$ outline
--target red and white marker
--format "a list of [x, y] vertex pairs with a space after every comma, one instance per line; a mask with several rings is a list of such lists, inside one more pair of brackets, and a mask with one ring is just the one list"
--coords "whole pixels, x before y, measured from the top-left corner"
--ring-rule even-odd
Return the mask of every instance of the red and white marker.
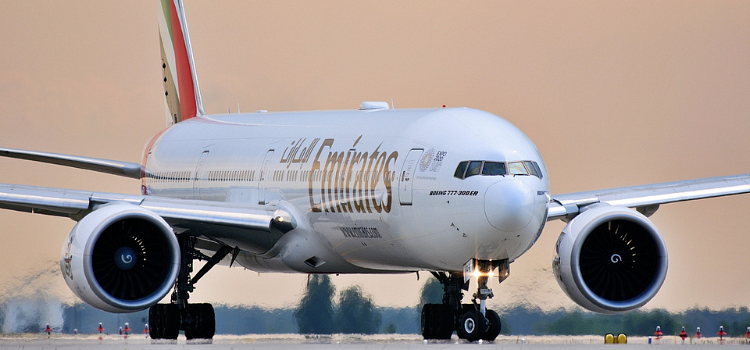
[[717, 331], [717, 335], [721, 338], [719, 339], [723, 339], [723, 335], [724, 336], [728, 334], [724, 331], [723, 326], [720, 326], [720, 328], [718, 332]]
[[684, 327], [683, 326], [679, 334], [679, 335], [683, 342], [685, 341], [685, 340], [688, 336]]
[[659, 325], [658, 327], [657, 325], [656, 330], [654, 333], [654, 337], [655, 335], [656, 339], [662, 339], [660, 338], [664, 335], [663, 334], [661, 330]]

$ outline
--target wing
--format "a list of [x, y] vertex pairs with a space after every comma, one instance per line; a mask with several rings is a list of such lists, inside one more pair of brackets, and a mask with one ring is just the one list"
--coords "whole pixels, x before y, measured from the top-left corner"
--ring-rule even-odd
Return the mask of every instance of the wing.
[[149, 210], [165, 219], [178, 233], [187, 232], [192, 235], [205, 237], [222, 244], [259, 254], [263, 254], [273, 247], [281, 236], [296, 226], [294, 218], [283, 209], [273, 205], [256, 205], [252, 206], [196, 200], [184, 200], [160, 197], [84, 191], [5, 184], [0, 184], [0, 208], [26, 212], [69, 217], [77, 221], [104, 204], [116, 202], [126, 202]]
[[0, 148], [0, 156], [28, 160], [59, 165], [100, 172], [122, 176], [136, 179], [140, 179], [142, 175], [142, 169], [141, 165], [137, 163], [123, 162], [111, 160], [70, 155], [6, 148]]
[[603, 203], [634, 208], [647, 216], [654, 213], [661, 204], [732, 195], [750, 193], [750, 174], [733, 176], [699, 179], [639, 186], [618, 188], [556, 195], [552, 196], [548, 210], [548, 221], [560, 219], [569, 219], [576, 216], [582, 208], [595, 203]]
[[[284, 210], [272, 205], [243, 205], [195, 200], [176, 199], [160, 197], [84, 191], [4, 184], [0, 184], [0, 208], [49, 215], [69, 217], [77, 221], [104, 204], [115, 202], [125, 202], [140, 206], [151, 211], [165, 219], [178, 233], [188, 232], [192, 235], [205, 237], [227, 246], [236, 247], [257, 254], [263, 254], [273, 247], [280, 237], [295, 226], [294, 218]], [[145, 171], [140, 164], [127, 162], [63, 154], [6, 148], [0, 148], [0, 156], [60, 165], [138, 179], [145, 175]]]

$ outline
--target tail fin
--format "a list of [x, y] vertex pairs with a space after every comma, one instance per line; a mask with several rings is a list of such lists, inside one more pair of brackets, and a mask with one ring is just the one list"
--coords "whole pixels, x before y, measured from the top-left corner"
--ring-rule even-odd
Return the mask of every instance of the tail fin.
[[204, 114], [193, 57], [183, 6], [181, 0], [160, 0], [159, 25], [165, 98], [168, 126]]

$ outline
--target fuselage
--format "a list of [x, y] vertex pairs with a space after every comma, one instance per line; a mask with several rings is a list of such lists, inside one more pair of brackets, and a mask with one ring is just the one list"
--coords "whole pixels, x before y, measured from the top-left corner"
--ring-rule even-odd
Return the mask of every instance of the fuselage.
[[239, 203], [249, 206], [276, 205], [293, 214], [297, 221], [295, 229], [285, 234], [275, 248], [263, 253], [244, 246], [241, 237], [229, 243], [246, 251], [236, 262], [253, 270], [343, 273], [428, 270], [459, 271], [470, 258], [486, 260], [516, 259], [536, 241], [545, 223], [549, 196], [549, 184], [546, 168], [536, 147], [522, 132], [504, 119], [486, 112], [464, 108], [433, 109], [395, 110], [389, 109], [305, 112], [232, 114], [197, 117], [178, 123], [156, 137], [148, 146], [144, 158], [147, 174], [143, 180], [144, 194], [177, 198]]

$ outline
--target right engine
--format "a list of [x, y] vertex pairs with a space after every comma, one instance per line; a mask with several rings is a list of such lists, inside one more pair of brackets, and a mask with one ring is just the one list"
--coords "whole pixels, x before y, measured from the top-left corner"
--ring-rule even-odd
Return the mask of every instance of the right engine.
[[553, 271], [560, 286], [576, 303], [592, 311], [603, 313], [622, 313], [642, 306], [654, 297], [665, 280], [667, 271], [667, 252], [664, 242], [655, 226], [643, 215], [636, 211], [625, 207], [602, 205], [595, 205], [573, 218], [563, 230], [556, 244], [556, 256], [553, 262]]
[[80, 299], [101, 310], [120, 313], [139, 311], [158, 303], [172, 289], [179, 270], [181, 258], [179, 244], [171, 227], [159, 216], [151, 211], [129, 203], [119, 202], [105, 205], [86, 216], [73, 228], [63, 246], [60, 265], [66, 282], [71, 289]]

